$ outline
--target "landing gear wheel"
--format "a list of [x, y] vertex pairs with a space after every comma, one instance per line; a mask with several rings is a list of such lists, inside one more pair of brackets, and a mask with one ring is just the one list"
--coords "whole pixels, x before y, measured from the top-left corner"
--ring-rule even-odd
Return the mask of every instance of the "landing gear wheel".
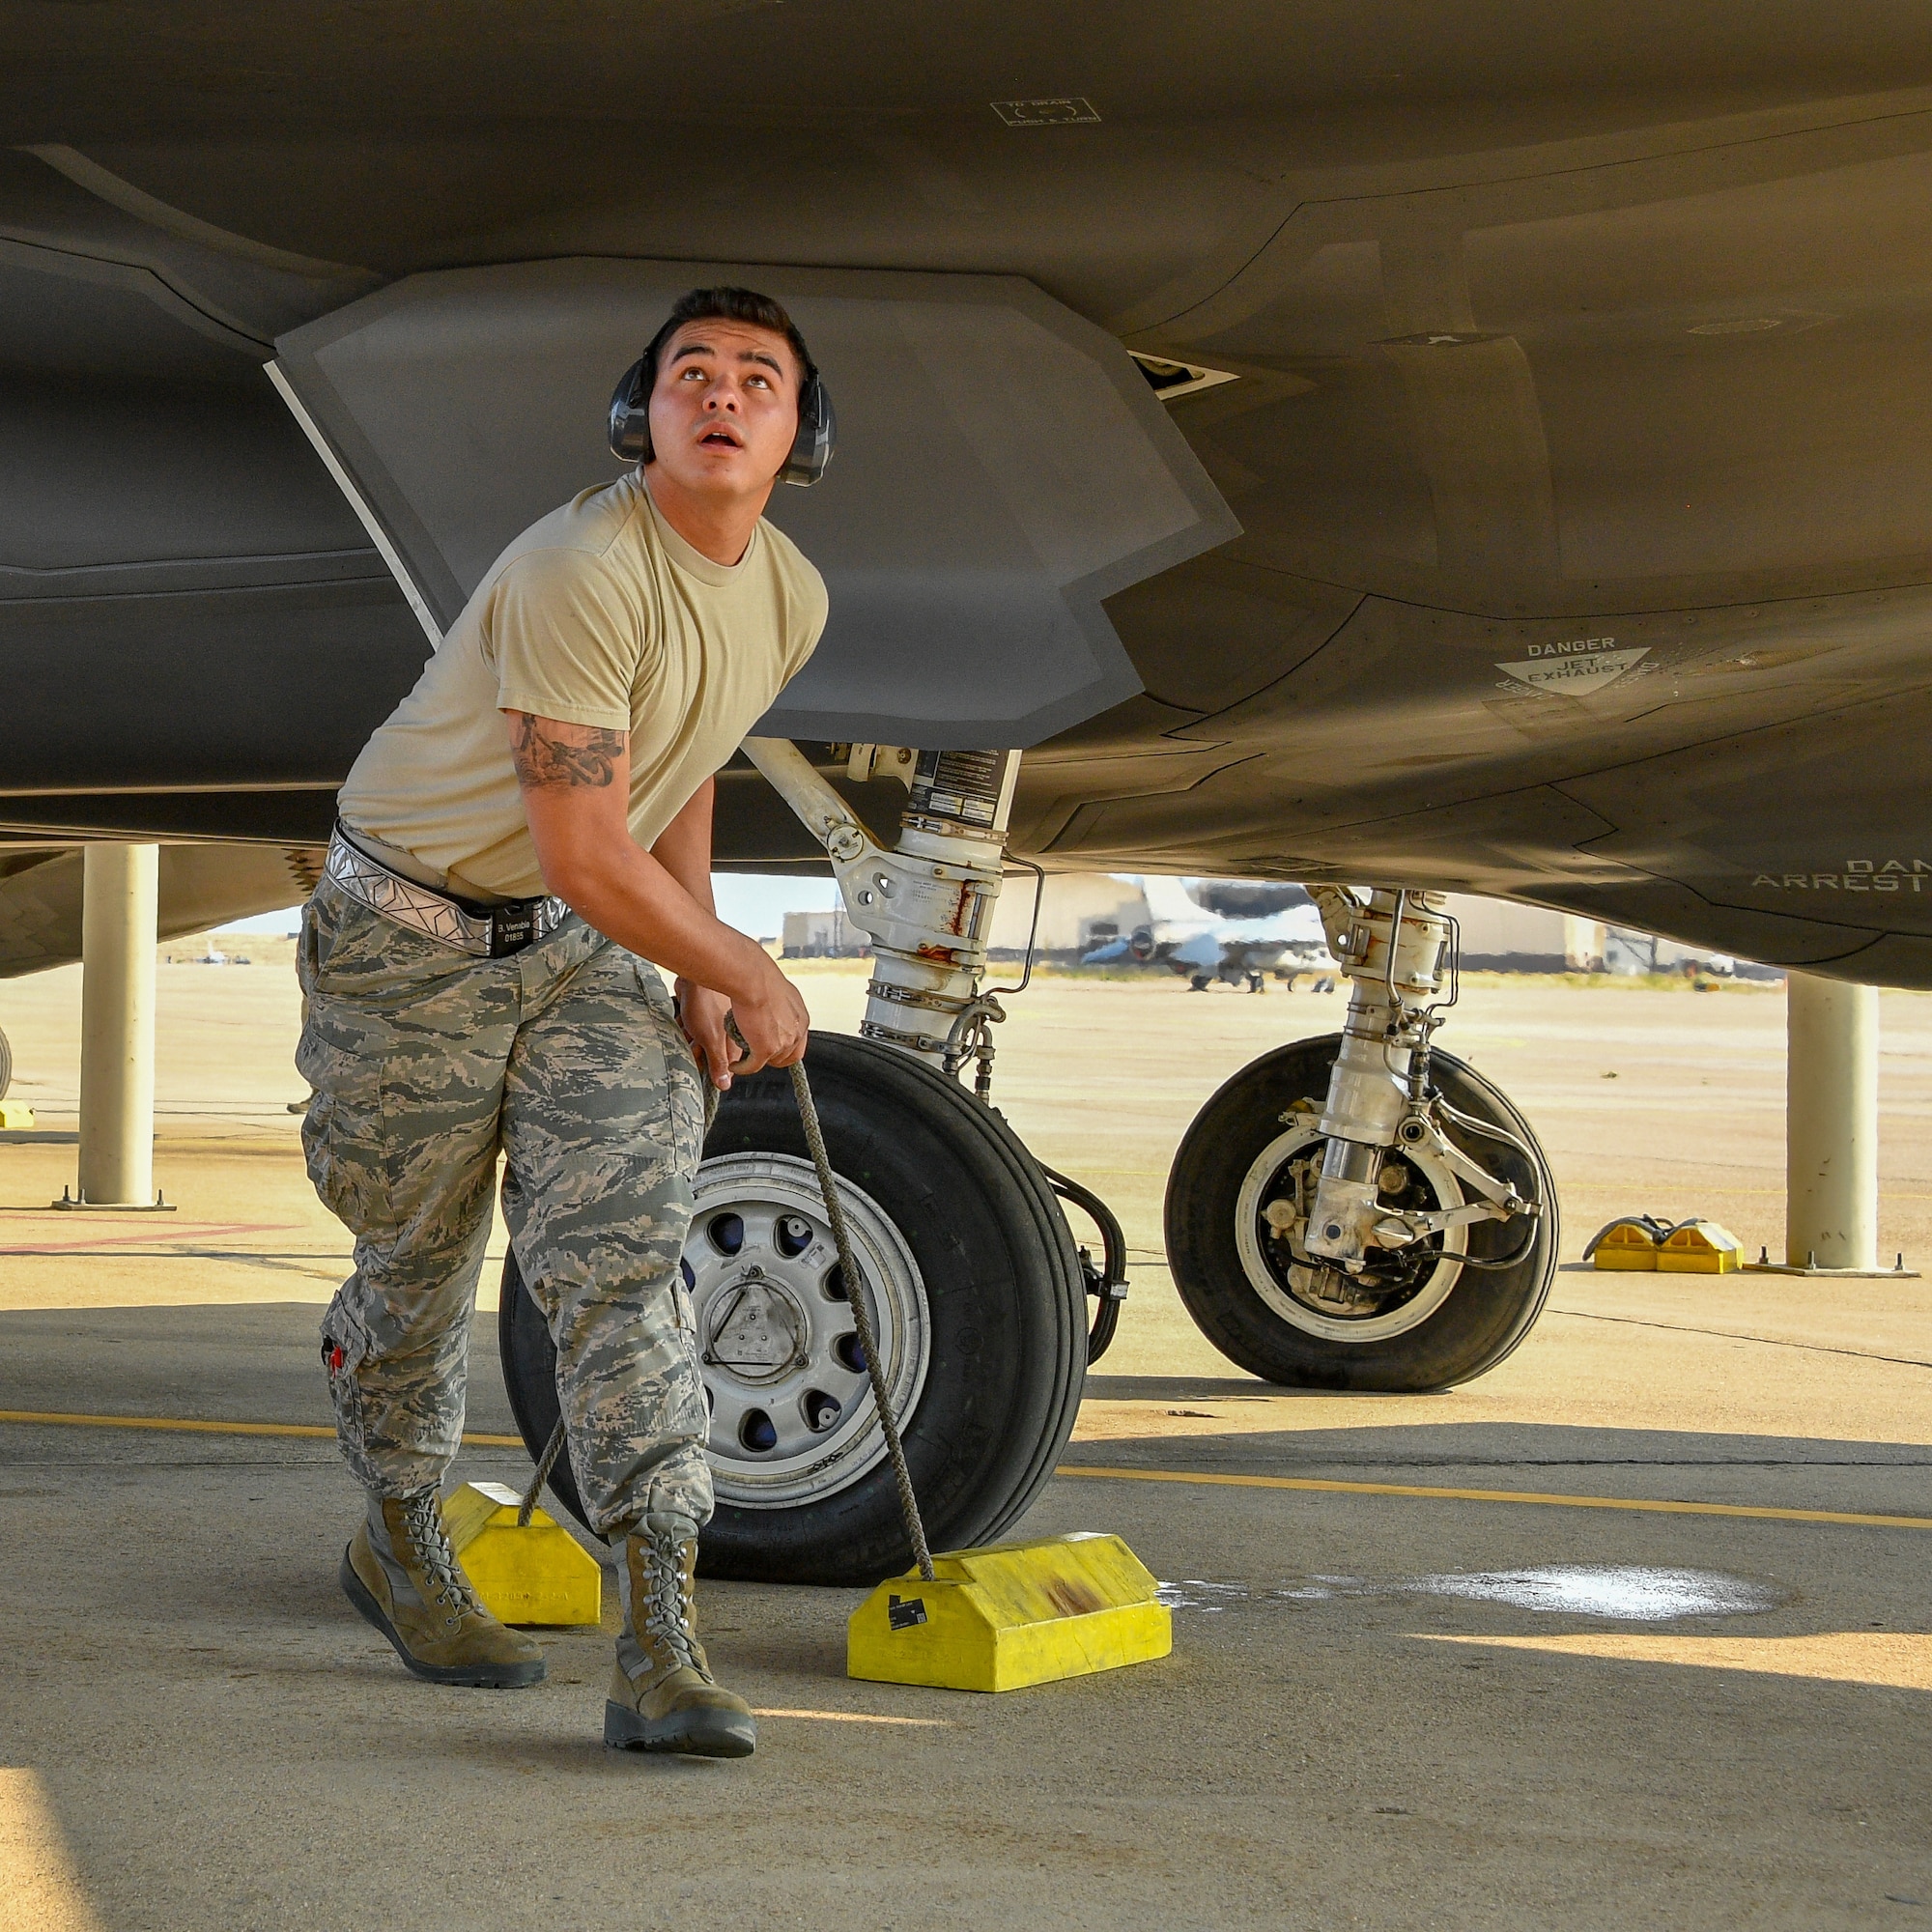
[[11, 1046], [4, 1033], [0, 1033], [0, 1099], [4, 1099], [10, 1085], [13, 1071], [13, 1056]]
[[[909, 1463], [933, 1548], [965, 1548], [993, 1540], [1023, 1513], [1052, 1471], [1077, 1413], [1087, 1357], [1086, 1288], [1066, 1222], [1042, 1171], [1000, 1117], [950, 1080], [895, 1049], [842, 1035], [813, 1035], [808, 1061], [813, 1094], [872, 1300]], [[912, 1553], [787, 1073], [770, 1070], [737, 1080], [719, 1109], [696, 1182], [699, 1204], [684, 1252], [713, 1417], [709, 1449], [719, 1506], [699, 1544], [704, 1574], [784, 1582], [868, 1583], [908, 1567]], [[510, 1402], [526, 1444], [539, 1454], [558, 1415], [553, 1344], [512, 1256], [505, 1265], [497, 1330]], [[566, 1509], [583, 1519], [567, 1458], [559, 1458], [551, 1485]]]
[[[1433, 1083], [1455, 1109], [1523, 1143], [1534, 1158], [1443, 1120], [1444, 1131], [1482, 1167], [1544, 1208], [1538, 1220], [1482, 1221], [1414, 1250], [1391, 1252], [1361, 1278], [1297, 1263], [1266, 1211], [1294, 1197], [1297, 1181], [1309, 1196], [1326, 1143], [1309, 1129], [1283, 1122], [1282, 1114], [1300, 1105], [1320, 1110], [1340, 1041], [1334, 1035], [1286, 1045], [1242, 1069], [1210, 1099], [1188, 1130], [1172, 1169], [1165, 1206], [1166, 1246], [1177, 1289], [1203, 1334], [1241, 1368], [1275, 1383], [1344, 1390], [1417, 1392], [1450, 1387], [1493, 1368], [1521, 1341], [1540, 1312], [1556, 1270], [1558, 1231], [1554, 1185], [1530, 1127], [1506, 1098], [1468, 1065], [1438, 1050], [1432, 1059]], [[1452, 1208], [1466, 1197], [1445, 1163], [1399, 1149], [1389, 1155], [1402, 1205]], [[1512, 1258], [1502, 1268], [1478, 1269], [1457, 1260], [1458, 1252], [1482, 1260]]]

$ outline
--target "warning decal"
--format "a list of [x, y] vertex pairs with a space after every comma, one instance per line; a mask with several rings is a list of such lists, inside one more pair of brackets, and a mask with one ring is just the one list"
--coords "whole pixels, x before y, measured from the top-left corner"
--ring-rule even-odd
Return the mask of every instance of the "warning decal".
[[1649, 646], [1617, 649], [1596, 649], [1576, 654], [1541, 654], [1524, 662], [1497, 663], [1495, 668], [1520, 684], [1575, 696], [1605, 688], [1633, 669], [1648, 654]]

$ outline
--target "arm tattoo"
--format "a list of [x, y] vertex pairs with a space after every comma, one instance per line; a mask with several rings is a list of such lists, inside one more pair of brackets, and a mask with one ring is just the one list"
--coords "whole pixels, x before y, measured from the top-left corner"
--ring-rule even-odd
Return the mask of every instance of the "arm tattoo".
[[614, 780], [614, 762], [626, 750], [627, 734], [621, 730], [558, 724], [519, 712], [510, 713], [513, 760], [520, 784], [526, 788], [552, 786], [608, 787]]

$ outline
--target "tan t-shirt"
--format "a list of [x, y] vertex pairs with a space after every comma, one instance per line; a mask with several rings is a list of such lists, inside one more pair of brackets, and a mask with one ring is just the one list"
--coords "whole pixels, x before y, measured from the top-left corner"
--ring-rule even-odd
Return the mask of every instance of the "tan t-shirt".
[[581, 495], [529, 528], [498, 557], [407, 697], [363, 749], [338, 797], [349, 829], [413, 860], [420, 874], [461, 895], [528, 897], [546, 892], [523, 808], [503, 710], [630, 732], [630, 834], [647, 849], [731, 753], [814, 649], [827, 619], [827, 593], [818, 573], [784, 534], [761, 520], [740, 563], [725, 567], [702, 555], [665, 522], [636, 475]]

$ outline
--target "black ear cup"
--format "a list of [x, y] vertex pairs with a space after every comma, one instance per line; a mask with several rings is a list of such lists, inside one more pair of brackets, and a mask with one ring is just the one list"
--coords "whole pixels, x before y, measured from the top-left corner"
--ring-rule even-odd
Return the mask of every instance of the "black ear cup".
[[[798, 431], [790, 453], [778, 478], [781, 482], [808, 488], [821, 478], [833, 456], [836, 439], [836, 416], [823, 380], [814, 372], [808, 380], [800, 399]], [[628, 464], [653, 460], [648, 418], [649, 399], [655, 377], [655, 357], [648, 354], [631, 366], [613, 389], [609, 415], [609, 444], [614, 456]]]
[[808, 488], [820, 479], [832, 459], [836, 442], [836, 416], [826, 386], [815, 370], [807, 382], [800, 399], [798, 431], [792, 449], [779, 478], [781, 482]]
[[611, 398], [609, 420], [609, 444], [614, 456], [627, 463], [649, 462], [652, 456], [648, 420], [648, 405], [655, 359], [647, 355], [634, 363], [617, 384]]

